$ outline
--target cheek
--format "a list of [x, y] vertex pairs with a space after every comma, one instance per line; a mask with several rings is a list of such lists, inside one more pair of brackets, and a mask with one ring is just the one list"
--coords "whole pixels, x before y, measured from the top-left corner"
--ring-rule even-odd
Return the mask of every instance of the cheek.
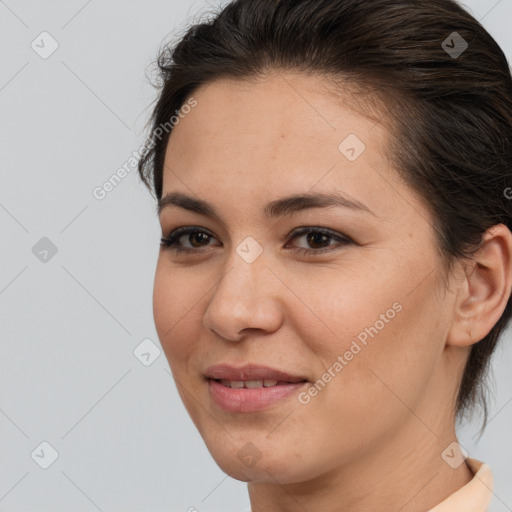
[[[337, 357], [351, 351], [347, 356], [360, 359], [364, 349], [370, 345], [371, 341], [384, 338], [389, 335], [393, 324], [400, 324], [404, 315], [404, 287], [400, 280], [395, 277], [363, 268], [351, 271], [347, 269], [334, 269], [330, 272], [309, 272], [306, 277], [294, 281], [294, 294], [303, 300], [291, 304], [286, 314], [297, 321], [296, 330], [304, 336], [303, 340], [313, 352], [321, 356], [324, 366], [333, 363]], [[360, 351], [354, 343], [360, 346]]]
[[193, 331], [199, 329], [202, 324], [193, 307], [200, 301], [200, 295], [195, 297], [196, 293], [179, 280], [179, 273], [168, 268], [159, 260], [156, 271], [153, 290], [153, 313], [155, 325], [160, 342], [173, 372], [179, 369], [178, 361], [181, 364], [190, 357], [195, 347], [195, 341], [199, 338], [198, 333]]
[[[395, 268], [393, 275], [380, 273], [363, 273], [350, 277], [346, 276], [337, 283], [316, 281], [319, 286], [304, 288], [296, 289], [298, 295], [307, 296], [310, 312], [304, 312], [298, 328], [318, 362], [317, 385], [310, 402], [313, 407], [318, 406], [317, 413], [339, 411], [341, 422], [350, 409], [352, 418], [359, 418], [363, 421], [380, 410], [386, 409], [392, 415], [406, 409], [399, 398], [412, 406], [420, 400], [441, 354], [448, 323], [443, 301], [439, 298], [433, 276], [416, 287], [415, 282], [421, 282], [416, 265], [410, 264]], [[323, 409], [320, 404], [326, 400], [332, 405]]]
[[[200, 350], [198, 345], [200, 337], [199, 330], [202, 324], [197, 312], [194, 308], [200, 300], [200, 293], [196, 298], [190, 295], [196, 295], [193, 290], [198, 287], [187, 288], [187, 283], [180, 283], [179, 272], [175, 272], [159, 260], [156, 271], [153, 292], [153, 312], [155, 325], [159, 339], [173, 376], [177, 390], [182, 402], [195, 425], [200, 431], [201, 410], [197, 405], [197, 399], [191, 399], [196, 392], [198, 386], [203, 384], [197, 380], [197, 368], [192, 368], [194, 359]], [[204, 397], [199, 401], [204, 402]]]

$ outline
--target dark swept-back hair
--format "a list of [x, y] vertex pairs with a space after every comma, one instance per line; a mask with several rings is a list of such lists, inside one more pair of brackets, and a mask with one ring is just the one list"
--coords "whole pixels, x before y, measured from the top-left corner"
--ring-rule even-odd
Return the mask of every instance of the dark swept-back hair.
[[[391, 142], [387, 157], [401, 177], [425, 203], [431, 213], [444, 271], [449, 271], [457, 258], [472, 258], [481, 244], [483, 232], [500, 222], [512, 229], [512, 136], [512, 77], [506, 57], [497, 43], [476, 19], [454, 0], [236, 0], [221, 8], [210, 18], [191, 26], [176, 44], [168, 43], [161, 48], [157, 61], [159, 93], [150, 120], [152, 144], [139, 160], [138, 169], [141, 179], [159, 200], [162, 195], [164, 159], [171, 128], [162, 137], [162, 129], [201, 85], [223, 77], [249, 81], [272, 71], [291, 70], [324, 76], [340, 87], [340, 97], [350, 93], [350, 102], [366, 115], [389, 124]], [[483, 407], [485, 428], [488, 413], [485, 382], [492, 353], [511, 316], [512, 309], [510, 296], [505, 311], [487, 336], [472, 346], [454, 402], [454, 411], [459, 420], [478, 405]]]

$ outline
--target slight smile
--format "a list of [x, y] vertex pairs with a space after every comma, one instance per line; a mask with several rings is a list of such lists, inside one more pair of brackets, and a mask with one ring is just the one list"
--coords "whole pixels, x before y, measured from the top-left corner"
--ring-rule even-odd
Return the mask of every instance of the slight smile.
[[308, 383], [307, 379], [301, 376], [294, 376], [282, 371], [264, 366], [248, 365], [238, 368], [224, 364], [210, 367], [203, 373], [208, 381], [210, 394], [215, 404], [223, 410], [229, 412], [255, 412], [264, 410], [297, 392]]

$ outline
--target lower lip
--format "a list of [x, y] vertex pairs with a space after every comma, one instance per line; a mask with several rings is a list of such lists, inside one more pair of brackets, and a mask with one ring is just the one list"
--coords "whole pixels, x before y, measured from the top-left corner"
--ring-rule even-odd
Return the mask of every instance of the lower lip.
[[279, 401], [294, 394], [301, 388], [307, 384], [306, 382], [283, 384], [269, 387], [251, 388], [230, 388], [212, 379], [208, 379], [209, 391], [215, 404], [225, 411], [232, 412], [252, 412], [264, 410]]

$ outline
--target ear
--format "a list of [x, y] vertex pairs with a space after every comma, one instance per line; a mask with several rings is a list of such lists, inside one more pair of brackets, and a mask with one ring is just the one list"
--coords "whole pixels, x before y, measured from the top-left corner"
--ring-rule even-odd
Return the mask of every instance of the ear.
[[469, 264], [465, 266], [464, 277], [458, 284], [453, 321], [448, 334], [447, 345], [466, 346], [471, 345], [483, 339], [489, 333], [501, 316], [506, 306], [511, 293], [512, 285], [512, 233], [505, 225], [499, 224], [488, 229], [483, 236], [481, 246]]

